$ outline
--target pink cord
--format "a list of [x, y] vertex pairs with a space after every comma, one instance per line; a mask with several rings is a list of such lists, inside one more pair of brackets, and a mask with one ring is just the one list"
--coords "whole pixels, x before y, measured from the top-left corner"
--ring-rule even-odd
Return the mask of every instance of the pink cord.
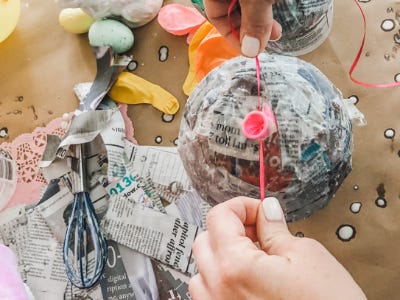
[[[268, 129], [267, 125], [269, 124], [265, 124], [264, 128], [267, 129], [262, 131], [264, 135], [259, 138], [259, 162], [260, 184], [260, 199], [262, 202], [265, 197], [265, 173], [264, 158], [263, 153], [264, 155], [263, 146], [263, 137], [264, 139], [267, 135], [268, 133]], [[258, 104], [258, 109], [260, 113], [262, 109], [261, 104], [260, 77], [260, 65], [258, 56], [256, 56], [256, 72], [257, 82]]]
[[383, 84], [379, 84], [369, 83], [358, 80], [353, 77], [353, 73], [358, 63], [362, 53], [362, 51], [364, 47], [366, 36], [366, 17], [363, 11], [363, 10], [357, 0], [355, 0], [355, 2], [359, 9], [361, 13], [363, 21], [363, 36], [362, 40], [361, 45], [355, 58], [349, 70], [349, 75], [351, 80], [356, 83], [360, 85], [368, 87], [383, 88], [391, 87], [400, 86], [400, 82], [395, 82]]
[[[269, 130], [269, 119], [267, 115], [263, 112], [263, 108], [261, 104], [260, 71], [260, 65], [259, 60], [257, 55], [255, 59], [256, 63], [256, 75], [257, 81], [258, 103], [258, 111], [254, 111], [249, 113], [245, 118], [243, 124], [242, 129], [245, 136], [250, 139], [259, 139], [259, 156], [260, 198], [261, 202], [265, 197], [265, 177], [264, 154], [264, 150], [263, 139], [268, 136]], [[231, 0], [228, 9], [228, 17], [231, 30], [234, 36], [238, 39], [240, 39], [239, 34], [233, 25], [231, 18], [231, 13], [233, 9], [237, 3], [237, 0]]]

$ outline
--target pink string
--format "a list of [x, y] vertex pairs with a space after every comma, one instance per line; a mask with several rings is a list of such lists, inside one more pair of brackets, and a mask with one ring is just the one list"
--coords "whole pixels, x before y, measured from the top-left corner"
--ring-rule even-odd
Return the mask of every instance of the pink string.
[[[259, 140], [259, 157], [260, 189], [260, 200], [262, 201], [265, 197], [265, 171], [264, 158], [263, 153], [264, 155], [263, 142], [263, 138], [262, 136]], [[257, 82], [258, 104], [258, 110], [261, 111], [262, 109], [261, 101], [260, 76], [261, 78], [260, 71], [260, 65], [258, 56], [256, 56], [256, 74]]]
[[[263, 139], [264, 137], [259, 137], [259, 171], [260, 199], [262, 202], [265, 197], [265, 175], [264, 154], [264, 150]], [[258, 95], [258, 111], [262, 111], [261, 98], [261, 83], [260, 76], [261, 78], [260, 71], [260, 65], [258, 55], [255, 59], [256, 65], [257, 91]], [[231, 16], [232, 11], [237, 3], [237, 0], [231, 0], [228, 9], [228, 17], [230, 28], [234, 36], [239, 40], [240, 38], [239, 34], [232, 23]]]
[[354, 0], [359, 9], [361, 13], [363, 20], [363, 37], [360, 48], [359, 49], [355, 59], [354, 60], [349, 70], [349, 75], [351, 80], [357, 84], [368, 87], [383, 88], [399, 86], [400, 82], [395, 82], [384, 84], [379, 84], [369, 83], [358, 80], [353, 77], [353, 73], [359, 61], [364, 47], [366, 36], [366, 17], [363, 11], [363, 10], [358, 2], [358, 0]]
[[237, 3], [237, 0], [231, 0], [231, 1], [228, 8], [228, 18], [231, 31], [235, 37], [239, 40], [240, 40], [240, 38], [239, 34], [235, 28], [232, 22], [231, 17], [231, 13]]

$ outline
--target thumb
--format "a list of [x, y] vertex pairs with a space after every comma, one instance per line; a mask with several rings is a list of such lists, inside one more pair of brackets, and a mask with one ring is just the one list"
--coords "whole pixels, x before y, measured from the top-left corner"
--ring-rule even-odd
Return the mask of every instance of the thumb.
[[267, 197], [259, 205], [256, 225], [258, 241], [262, 250], [271, 255], [283, 255], [288, 248], [289, 244], [294, 238], [289, 231], [286, 222], [281, 206], [277, 198], [273, 197]]

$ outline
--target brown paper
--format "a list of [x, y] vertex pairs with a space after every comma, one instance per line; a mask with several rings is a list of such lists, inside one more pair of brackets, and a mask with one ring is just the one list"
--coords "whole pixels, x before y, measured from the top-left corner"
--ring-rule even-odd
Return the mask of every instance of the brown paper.
[[[354, 128], [353, 170], [327, 207], [306, 220], [289, 225], [292, 232], [316, 239], [326, 246], [351, 273], [370, 299], [398, 299], [400, 292], [400, 260], [397, 255], [400, 251], [400, 134], [400, 87], [383, 89], [369, 88], [354, 84], [349, 80], [348, 71], [358, 51], [363, 32], [361, 15], [354, 1], [337, 0], [334, 5], [334, 18], [333, 29], [328, 39], [316, 50], [302, 58], [318, 67], [342, 92], [345, 98], [355, 94], [359, 100], [357, 106], [365, 115], [368, 125]], [[95, 75], [95, 62], [86, 35], [76, 35], [64, 32], [57, 22], [59, 7], [55, 2], [23, 1], [21, 18], [16, 30], [8, 39], [0, 44], [0, 128], [8, 127], [9, 136], [7, 140], [0, 138], [0, 142], [10, 141], [20, 134], [32, 132], [35, 127], [45, 125], [52, 119], [75, 109], [78, 102], [72, 91], [73, 85], [79, 82], [92, 81]], [[134, 73], [168, 90], [179, 100], [181, 108], [171, 123], [162, 122], [162, 113], [147, 104], [129, 106], [129, 114], [135, 127], [135, 136], [140, 144], [155, 145], [156, 136], [162, 137], [161, 146], [174, 146], [186, 98], [181, 89], [188, 69], [186, 36], [176, 37], [162, 30], [155, 19], [150, 24], [134, 30], [135, 44], [130, 52], [139, 65]], [[374, 83], [383, 83], [393, 81], [395, 74], [399, 72], [400, 45], [395, 44], [393, 36], [400, 28], [395, 16], [400, 7], [394, 0], [386, 1], [372, 0], [361, 4], [367, 17], [367, 31], [366, 44], [355, 74], [356, 79]], [[342, 224], [349, 224], [355, 228], [355, 237], [347, 242], [341, 241], [335, 233]], [[395, 29], [386, 33], [379, 27], [384, 19], [395, 19]], [[160, 46], [167, 46], [169, 50], [167, 62], [159, 62], [159, 50]], [[351, 213], [349, 206], [354, 202], [362, 202], [360, 213]], [[392, 127], [396, 132], [394, 139], [384, 138], [384, 130]], [[386, 207], [378, 207], [375, 202], [379, 195], [386, 200]]]

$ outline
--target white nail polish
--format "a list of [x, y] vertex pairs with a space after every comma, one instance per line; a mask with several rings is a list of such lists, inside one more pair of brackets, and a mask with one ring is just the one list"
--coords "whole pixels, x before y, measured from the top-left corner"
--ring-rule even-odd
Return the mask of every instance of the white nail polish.
[[273, 197], [268, 197], [264, 199], [262, 203], [264, 215], [268, 221], [282, 221], [283, 219], [283, 213], [279, 202], [277, 198]]
[[246, 35], [245, 35], [242, 40], [241, 51], [244, 55], [250, 57], [254, 57], [258, 55], [260, 47], [260, 41], [256, 38]]

